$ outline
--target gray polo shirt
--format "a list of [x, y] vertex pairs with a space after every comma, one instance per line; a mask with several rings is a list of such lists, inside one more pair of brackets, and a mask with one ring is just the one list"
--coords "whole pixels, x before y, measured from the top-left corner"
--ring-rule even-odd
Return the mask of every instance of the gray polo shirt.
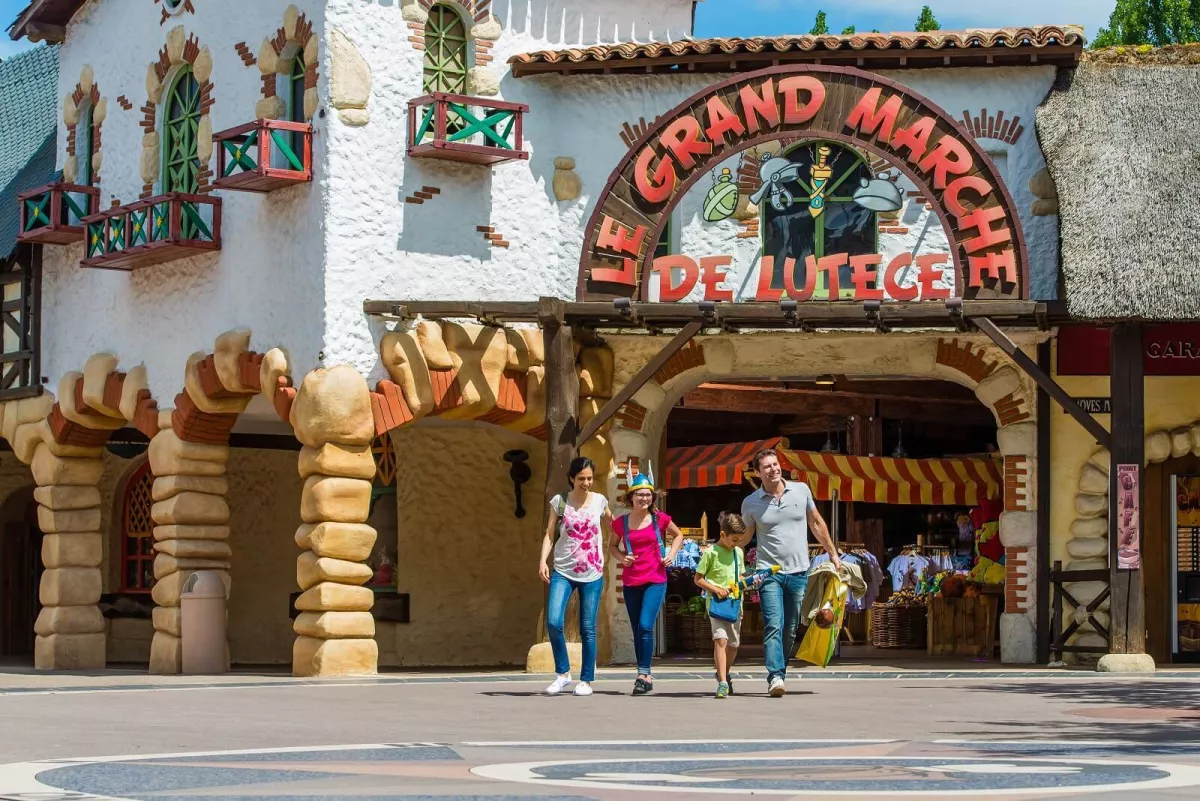
[[761, 489], [747, 497], [742, 503], [741, 514], [745, 521], [752, 522], [757, 535], [757, 570], [765, 570], [778, 565], [783, 574], [805, 573], [809, 569], [807, 512], [816, 508], [810, 488], [803, 482], [785, 481], [785, 490], [780, 500]]

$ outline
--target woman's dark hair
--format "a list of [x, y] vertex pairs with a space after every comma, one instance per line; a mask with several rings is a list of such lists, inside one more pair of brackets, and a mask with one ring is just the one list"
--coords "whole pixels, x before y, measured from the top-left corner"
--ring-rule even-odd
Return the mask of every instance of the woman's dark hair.
[[568, 470], [568, 479], [573, 489], [574, 485], [574, 480], [584, 469], [591, 469], [595, 472], [595, 466], [592, 460], [586, 457], [577, 457], [571, 461]]

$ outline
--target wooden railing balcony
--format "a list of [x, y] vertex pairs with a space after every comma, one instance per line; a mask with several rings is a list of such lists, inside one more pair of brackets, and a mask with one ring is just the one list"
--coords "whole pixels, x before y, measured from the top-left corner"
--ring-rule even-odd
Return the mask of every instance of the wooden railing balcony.
[[98, 211], [99, 192], [96, 187], [75, 184], [59, 181], [35, 189], [19, 193], [18, 198], [20, 206], [20, 230], [17, 237], [20, 242], [63, 245], [83, 241], [85, 236], [84, 218]]
[[199, 254], [221, 250], [221, 199], [210, 195], [167, 193], [109, 209], [84, 219], [87, 239], [85, 257], [80, 263], [82, 267], [124, 270], [133, 270]]
[[523, 114], [528, 111], [528, 105], [436, 92], [408, 101], [408, 155], [415, 157], [436, 158], [485, 165], [491, 165], [511, 160], [530, 158], [523, 141]]
[[309, 124], [289, 121], [261, 119], [214, 134], [213, 139], [217, 146], [217, 177], [213, 184], [215, 188], [263, 193], [312, 180], [312, 128]]

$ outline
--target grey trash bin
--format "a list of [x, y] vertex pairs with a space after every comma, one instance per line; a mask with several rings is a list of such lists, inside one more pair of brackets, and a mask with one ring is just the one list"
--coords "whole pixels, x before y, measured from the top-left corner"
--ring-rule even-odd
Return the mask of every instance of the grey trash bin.
[[225, 586], [219, 573], [211, 571], [199, 571], [188, 578], [181, 593], [182, 674], [215, 674], [227, 672], [226, 653], [226, 605]]

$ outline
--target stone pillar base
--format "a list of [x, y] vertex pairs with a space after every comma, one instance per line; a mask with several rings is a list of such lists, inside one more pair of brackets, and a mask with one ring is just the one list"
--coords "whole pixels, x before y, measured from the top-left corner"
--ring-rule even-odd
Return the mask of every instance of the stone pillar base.
[[1036, 660], [1036, 633], [1032, 623], [1025, 613], [1002, 613], [1000, 620], [1000, 634], [1001, 662], [1005, 664], [1033, 664]]
[[39, 670], [103, 670], [106, 665], [106, 634], [102, 633], [72, 634], [53, 633], [47, 636], [37, 636], [35, 642], [35, 668]]
[[1110, 654], [1103, 655], [1099, 660], [1096, 668], [1097, 672], [1114, 673], [1154, 673], [1157, 668], [1153, 659], [1149, 654]]
[[299, 635], [293, 643], [293, 675], [299, 677], [327, 677], [365, 675], [372, 675], [377, 672], [378, 656], [378, 647], [374, 639], [323, 639]]
[[[532, 646], [528, 653], [525, 673], [555, 675], [554, 659], [550, 642], [543, 642]], [[582, 643], [568, 643], [567, 645], [572, 675], [577, 677], [581, 671], [582, 657]]]

